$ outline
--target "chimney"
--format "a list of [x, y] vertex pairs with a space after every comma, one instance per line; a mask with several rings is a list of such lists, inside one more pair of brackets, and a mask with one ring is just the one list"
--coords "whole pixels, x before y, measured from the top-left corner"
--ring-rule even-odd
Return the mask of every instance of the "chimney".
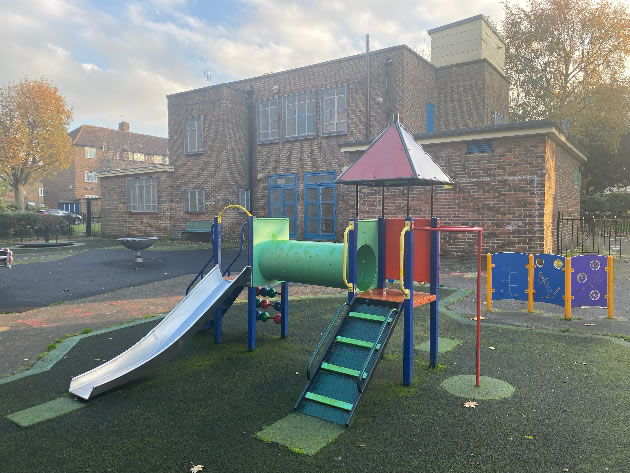
[[129, 132], [129, 122], [125, 121], [123, 121], [119, 123], [119, 128], [118, 126], [119, 131], [125, 132]]

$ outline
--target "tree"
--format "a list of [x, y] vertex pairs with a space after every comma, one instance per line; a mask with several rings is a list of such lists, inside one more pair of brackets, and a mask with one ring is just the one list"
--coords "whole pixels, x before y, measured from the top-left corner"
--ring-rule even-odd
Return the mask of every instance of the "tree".
[[[621, 139], [630, 129], [630, 84], [625, 74], [625, 62], [630, 52], [630, 13], [626, 6], [606, 0], [529, 0], [527, 8], [506, 4], [503, 31], [508, 47], [506, 55], [506, 72], [511, 84], [511, 116], [517, 120], [548, 118], [558, 122], [567, 119], [571, 122], [570, 135], [590, 153], [591, 162], [585, 170], [585, 179], [590, 179], [589, 172], [616, 160], [608, 158], [618, 153]], [[610, 181], [606, 187], [620, 184], [614, 168], [608, 167]]]
[[45, 176], [50, 177], [71, 164], [71, 140], [67, 132], [72, 116], [72, 111], [54, 85], [45, 79], [35, 80], [26, 79], [16, 84], [10, 83], [0, 89], [0, 174], [4, 175], [14, 193], [16, 202], [20, 209], [24, 210], [24, 187], [31, 181]]

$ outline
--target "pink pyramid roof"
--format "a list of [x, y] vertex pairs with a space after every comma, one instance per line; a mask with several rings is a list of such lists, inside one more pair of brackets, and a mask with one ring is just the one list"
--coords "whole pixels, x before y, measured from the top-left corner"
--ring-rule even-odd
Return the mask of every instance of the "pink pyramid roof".
[[379, 135], [361, 155], [335, 182], [342, 184], [389, 186], [418, 185], [439, 185], [452, 184], [452, 181], [414, 139], [399, 122], [395, 121]]

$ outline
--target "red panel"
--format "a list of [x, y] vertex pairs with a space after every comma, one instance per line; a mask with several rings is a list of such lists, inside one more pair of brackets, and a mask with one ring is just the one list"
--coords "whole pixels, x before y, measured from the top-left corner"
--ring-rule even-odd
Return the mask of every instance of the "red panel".
[[[400, 277], [400, 236], [404, 223], [404, 218], [387, 218], [386, 223], [386, 278], [398, 280]], [[419, 282], [430, 282], [430, 236], [431, 232], [423, 231], [416, 231], [414, 234], [414, 281]], [[430, 219], [414, 219], [414, 227], [430, 226]]]
[[407, 178], [416, 177], [409, 162], [406, 151], [398, 133], [396, 126], [391, 126], [345, 173], [340, 179], [340, 181], [352, 181], [378, 179]]

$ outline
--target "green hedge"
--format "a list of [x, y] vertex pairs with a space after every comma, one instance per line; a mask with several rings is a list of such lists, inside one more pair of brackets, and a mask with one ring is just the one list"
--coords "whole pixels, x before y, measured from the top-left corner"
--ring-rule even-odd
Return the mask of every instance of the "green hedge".
[[23, 231], [29, 227], [33, 228], [46, 229], [50, 231], [62, 233], [63, 231], [68, 232], [68, 224], [65, 220], [58, 216], [50, 215], [41, 215], [29, 212], [0, 212], [0, 236], [7, 237], [16, 237], [20, 236], [20, 232]]
[[630, 214], [630, 194], [620, 193], [608, 194], [601, 196], [583, 196], [581, 200], [581, 209], [583, 213], [594, 215], [609, 216], [617, 216], [617, 217]]

